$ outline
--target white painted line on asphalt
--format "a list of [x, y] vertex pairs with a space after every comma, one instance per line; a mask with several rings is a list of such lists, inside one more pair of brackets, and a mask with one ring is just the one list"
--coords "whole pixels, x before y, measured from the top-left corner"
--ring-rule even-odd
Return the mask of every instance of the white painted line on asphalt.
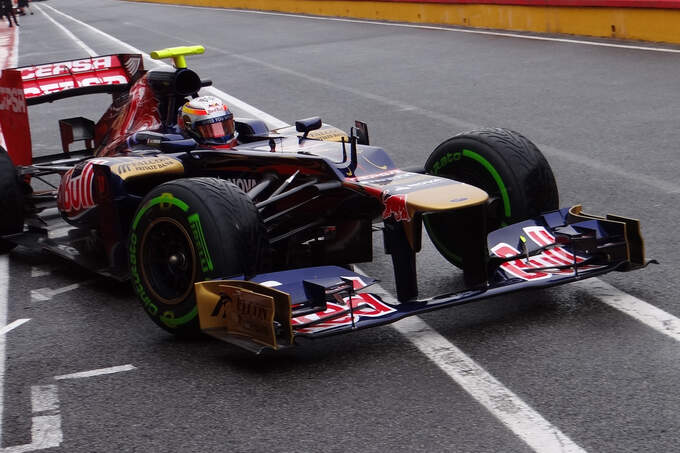
[[224, 11], [233, 13], [267, 15], [335, 22], [343, 22], [405, 28], [432, 30], [449, 32], [473, 34], [553, 42], [603, 47], [671, 53], [680, 53], [680, 49], [676, 49], [663, 47], [634, 45], [594, 41], [582, 39], [559, 38], [547, 36], [540, 36], [517, 33], [484, 30], [441, 26], [403, 23], [384, 22], [372, 20], [317, 16], [277, 12], [208, 7], [181, 5], [158, 4], [148, 3], [147, 5], [181, 8], [188, 8], [218, 11]]
[[553, 157], [576, 164], [584, 168], [612, 174], [618, 176], [629, 179], [637, 185], [642, 185], [662, 191], [669, 194], [680, 194], [680, 184], [660, 179], [660, 178], [637, 172], [629, 171], [607, 162], [602, 162], [591, 158], [587, 155], [576, 151], [560, 149], [544, 144], [536, 143], [540, 150], [548, 157]]
[[46, 13], [43, 10], [39, 5], [34, 5], [36, 9], [40, 12], [51, 22], [64, 33], [90, 56], [95, 56], [97, 55], [93, 49], [92, 49], [79, 39], [65, 27], [61, 24], [56, 21], [50, 16]]
[[44, 301], [51, 300], [54, 296], [69, 292], [79, 288], [93, 282], [94, 281], [87, 281], [80, 283], [76, 283], [59, 288], [54, 289], [48, 288], [44, 288], [34, 289], [30, 291], [32, 301]]
[[57, 376], [54, 377], [55, 380], [78, 379], [83, 378], [87, 378], [101, 375], [112, 374], [121, 372], [130, 371], [136, 369], [136, 367], [130, 364], [118, 366], [104, 368], [81, 372]]
[[392, 327], [402, 334], [443, 371], [501, 422], [535, 451], [548, 453], [561, 452], [586, 452], [584, 450], [501, 383], [462, 351], [433, 329], [418, 317], [414, 316], [397, 322]]
[[53, 384], [48, 385], [34, 386], [32, 388], [31, 400], [32, 402], [32, 410], [34, 413], [55, 410], [59, 410], [59, 400], [57, 390], [57, 386]]
[[[9, 294], [9, 256], [6, 254], [0, 256], [0, 325], [5, 325], [7, 322]], [[6, 351], [5, 335], [0, 335], [0, 445], [2, 445], [2, 430], [4, 394], [4, 381], [5, 373]]]
[[[417, 316], [412, 316], [390, 325], [412, 343], [427, 357], [503, 424], [535, 451], [542, 453], [586, 453], [583, 449], [543, 417], [460, 349], [430, 327], [427, 323]], [[399, 304], [396, 299], [377, 283], [371, 286], [371, 293], [379, 294], [386, 303]], [[363, 273], [357, 266], [356, 272]]]
[[[61, 428], [61, 416], [59, 413], [59, 402], [57, 389], [56, 385], [31, 386], [31, 399], [33, 412], [31, 434], [31, 443], [22, 445], [0, 448], [0, 453], [22, 453], [51, 448], [58, 447], [63, 440], [63, 436]], [[44, 413], [48, 413], [41, 415], [34, 415]]]
[[44, 269], [38, 266], [32, 266], [31, 269], [31, 276], [32, 278], [43, 277], [51, 274], [51, 271], [49, 270]]
[[584, 290], [590, 295], [594, 296], [604, 303], [626, 314], [656, 331], [677, 341], [680, 341], [680, 319], [650, 304], [624, 292], [601, 280], [593, 278], [571, 284]]
[[[4, 325], [7, 323], [9, 296], [9, 254], [0, 255], [0, 325]], [[5, 336], [0, 334], [0, 447], [2, 444], [3, 432], [2, 428], [3, 424], [4, 392], [4, 384], [6, 360], [6, 349]], [[15, 26], [14, 33], [14, 45], [10, 55], [6, 58], [5, 63], [8, 67], [14, 67], [18, 66], [18, 54], [19, 34]]]
[[[207, 87], [202, 90], [222, 99], [229, 105], [242, 110], [251, 115], [264, 121], [272, 129], [276, 129], [287, 125], [288, 124], [224, 92], [214, 87]], [[49, 5], [40, 5], [49, 9], [55, 13], [60, 15], [110, 40], [128, 50], [134, 53], [138, 53], [142, 55], [146, 63], [150, 63], [161, 68], [171, 68], [171, 66], [161, 61], [151, 59], [148, 54], [90, 25], [60, 11]]]
[[22, 318], [24, 319], [19, 319], [11, 323], [0, 329], [0, 335], [4, 335], [19, 326], [31, 320], [29, 319], [31, 318]]

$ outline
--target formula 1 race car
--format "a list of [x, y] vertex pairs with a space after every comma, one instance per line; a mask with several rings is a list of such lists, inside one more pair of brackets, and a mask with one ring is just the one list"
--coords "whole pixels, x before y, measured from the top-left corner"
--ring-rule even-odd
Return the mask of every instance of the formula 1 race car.
[[[4, 70], [0, 82], [0, 145], [0, 248], [3, 253], [17, 245], [49, 251], [104, 275], [131, 282], [148, 315], [161, 327], [177, 334], [205, 333], [256, 352], [292, 346], [297, 338], [317, 338], [393, 322], [407, 316], [529, 288], [548, 287], [614, 271], [629, 271], [646, 265], [639, 221], [611, 215], [603, 217], [584, 214], [579, 206], [559, 210], [555, 177], [539, 149], [524, 136], [506, 129], [483, 129], [457, 135], [438, 146], [420, 170], [398, 170], [384, 149], [370, 145], [367, 126], [357, 121], [347, 134], [314, 117], [296, 121], [295, 125], [272, 130], [260, 119], [235, 119], [238, 145], [228, 150], [201, 146], [194, 139], [175, 134], [178, 108], [211, 83], [186, 67], [185, 56], [204, 52], [201, 46], [166, 49], [151, 53], [152, 58], [174, 58], [175, 70], [144, 70], [142, 55], [118, 54]], [[93, 93], [111, 93], [112, 103], [97, 123], [82, 117], [59, 119], [63, 154], [33, 157], [26, 106]], [[466, 290], [418, 300], [416, 253], [420, 250], [423, 224], [436, 249], [463, 272]], [[372, 261], [373, 232], [382, 230], [385, 252], [392, 257], [398, 303], [390, 303], [365, 289], [376, 281], [353, 271], [352, 263]], [[59, 188], [37, 188], [52, 175], [60, 175]], [[70, 145], [83, 141], [84, 149], [72, 151]]]

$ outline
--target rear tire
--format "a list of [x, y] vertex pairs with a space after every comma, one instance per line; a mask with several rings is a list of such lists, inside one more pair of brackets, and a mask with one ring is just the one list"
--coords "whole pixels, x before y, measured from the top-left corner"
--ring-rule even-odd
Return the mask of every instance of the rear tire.
[[[473, 185], [487, 191], [492, 202], [487, 223], [487, 233], [503, 226], [535, 217], [543, 212], [559, 209], [558, 190], [553, 173], [547, 161], [535, 144], [517, 132], [505, 129], [494, 128], [477, 130], [456, 135], [439, 145], [428, 158], [425, 167], [426, 173], [453, 179]], [[435, 246], [445, 258], [458, 267], [463, 267], [461, 256], [466, 235], [464, 231], [458, 231], [462, 223], [455, 217], [465, 212], [453, 212], [424, 216], [425, 227]]]
[[193, 336], [200, 332], [193, 284], [198, 281], [241, 275], [251, 276], [258, 272], [265, 249], [265, 232], [257, 210], [245, 193], [232, 184], [213, 178], [191, 178], [167, 182], [153, 189], [140, 204], [132, 223], [129, 245], [129, 264], [134, 288], [146, 311], [153, 321], [165, 330], [176, 334]]
[[[16, 169], [8, 154], [4, 149], [0, 147], [0, 236], [18, 233], [23, 231], [24, 223], [24, 192], [22, 186], [22, 182], [18, 176]], [[4, 239], [0, 238], [0, 254], [7, 253], [17, 245]]]

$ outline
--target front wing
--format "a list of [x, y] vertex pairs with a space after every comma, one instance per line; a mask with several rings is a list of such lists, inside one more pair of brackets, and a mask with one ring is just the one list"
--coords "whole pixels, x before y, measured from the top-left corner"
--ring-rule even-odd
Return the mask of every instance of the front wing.
[[391, 323], [409, 316], [484, 299], [524, 289], [548, 287], [597, 276], [616, 270], [627, 271], [645, 266], [644, 248], [637, 221], [616, 216], [600, 217], [583, 214], [579, 206], [545, 214], [538, 218], [499, 229], [489, 234], [488, 281], [482, 286], [463, 291], [400, 303], [386, 302], [377, 294], [365, 291], [375, 280], [340, 267], [330, 266], [292, 270], [259, 275], [246, 282], [240, 278], [196, 283], [198, 313], [202, 330], [212, 336], [258, 353], [267, 348], [276, 350], [294, 345], [298, 338], [319, 338]]

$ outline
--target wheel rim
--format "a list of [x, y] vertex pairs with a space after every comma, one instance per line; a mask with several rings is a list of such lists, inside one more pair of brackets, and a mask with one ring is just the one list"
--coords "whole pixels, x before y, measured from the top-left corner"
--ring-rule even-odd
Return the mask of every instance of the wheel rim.
[[178, 304], [186, 299], [193, 289], [197, 270], [195, 249], [186, 228], [175, 219], [164, 217], [155, 219], [145, 230], [140, 245], [140, 265], [142, 276], [147, 283], [152, 296], [162, 303], [170, 305]]

